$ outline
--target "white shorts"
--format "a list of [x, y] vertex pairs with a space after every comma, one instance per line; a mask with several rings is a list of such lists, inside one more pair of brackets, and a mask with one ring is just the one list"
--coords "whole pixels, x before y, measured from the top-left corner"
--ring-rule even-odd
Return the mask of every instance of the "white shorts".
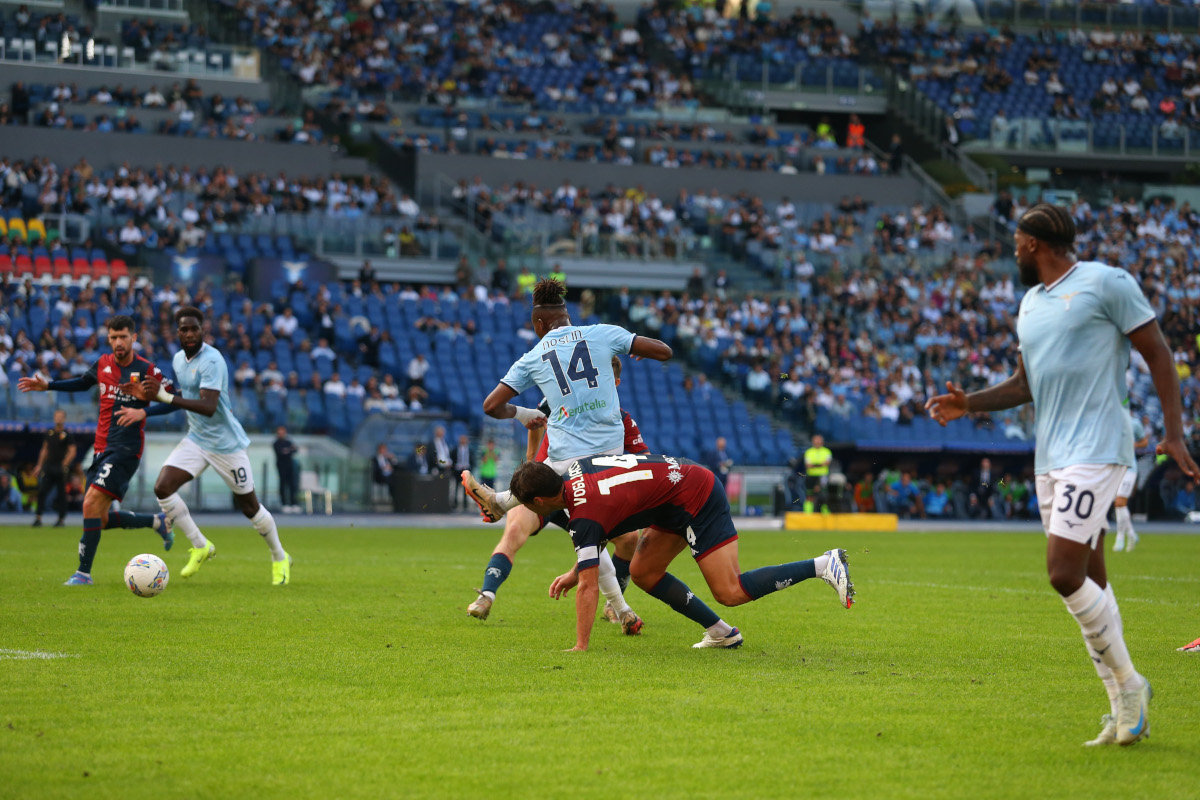
[[171, 453], [163, 465], [175, 467], [197, 477], [210, 465], [214, 468], [235, 495], [244, 495], [253, 492], [255, 488], [251, 468], [251, 463], [246, 450], [226, 454], [212, 453], [204, 450], [194, 441], [189, 438], [184, 438]]
[[1125, 473], [1118, 488], [1116, 497], [1127, 499], [1132, 496], [1136, 488], [1138, 473], [1137, 467], [1131, 467], [1126, 469]]
[[[560, 475], [565, 475], [570, 465], [581, 458], [586, 458], [592, 456], [585, 456], [556, 461], [547, 459], [544, 463]], [[597, 456], [606, 455], [619, 455], [624, 453], [624, 447], [622, 445], [593, 455]]]
[[1123, 465], [1109, 464], [1081, 464], [1057, 469], [1036, 476], [1036, 489], [1040, 513], [1046, 533], [1090, 546], [1094, 549], [1107, 526], [1107, 514], [1128, 468]]

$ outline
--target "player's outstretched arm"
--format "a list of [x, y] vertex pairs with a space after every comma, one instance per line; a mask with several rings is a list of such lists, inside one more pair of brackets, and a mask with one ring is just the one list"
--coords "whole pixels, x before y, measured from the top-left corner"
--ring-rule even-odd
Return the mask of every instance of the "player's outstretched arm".
[[540, 411], [512, 405], [509, 401], [516, 397], [517, 393], [508, 384], [500, 383], [485, 399], [483, 403], [483, 410], [489, 416], [496, 419], [508, 419], [515, 418], [528, 429], [532, 430], [545, 425], [546, 417]]
[[1032, 398], [1022, 358], [1018, 356], [1017, 368], [1013, 375], [995, 386], [968, 395], [958, 386], [947, 381], [948, 394], [938, 395], [926, 401], [925, 408], [933, 419], [943, 425], [961, 417], [968, 413], [997, 411], [1016, 407], [1032, 401]]
[[1151, 321], [1128, 334], [1131, 342], [1146, 361], [1162, 407], [1164, 419], [1164, 439], [1156, 447], [1156, 453], [1170, 455], [1183, 472], [1193, 479], [1200, 479], [1200, 470], [1190, 455], [1183, 437], [1182, 422], [1182, 410], [1178, 377], [1171, 352], [1164, 339], [1157, 320]]
[[32, 377], [23, 377], [18, 380], [18, 389], [22, 392], [30, 392], [59, 391], [70, 392], [85, 391], [95, 384], [95, 380], [86, 375], [64, 380], [48, 381], [43, 375], [35, 373]]
[[[189, 411], [208, 417], [213, 417], [218, 407], [220, 391], [215, 389], [200, 389], [199, 399], [188, 399], [179, 394], [171, 394], [160, 386], [153, 398], [145, 396], [145, 400], [155, 399], [164, 404], [170, 405], [182, 410]], [[143, 391], [138, 388], [138, 384], [129, 383], [121, 386], [121, 391], [142, 397]], [[163, 411], [149, 414], [153, 416], [169, 412]]]
[[673, 352], [670, 346], [659, 340], [638, 335], [634, 340], [630, 349], [630, 355], [636, 358], [646, 358], [659, 361], [667, 361], [672, 357]]

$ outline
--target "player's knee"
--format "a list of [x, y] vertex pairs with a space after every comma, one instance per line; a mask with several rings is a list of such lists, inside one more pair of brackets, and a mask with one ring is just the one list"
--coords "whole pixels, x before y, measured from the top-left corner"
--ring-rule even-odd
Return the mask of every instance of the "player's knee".
[[175, 493], [175, 487], [171, 486], [161, 473], [156, 480], [154, 487], [154, 492], [157, 499], [161, 500], [165, 499]]
[[638, 564], [636, 559], [630, 564], [630, 576], [636, 586], [644, 591], [648, 592], [665, 576], [665, 570], [654, 568], [648, 568], [643, 565]]
[[1080, 589], [1086, 577], [1075, 570], [1065, 565], [1050, 565], [1048, 572], [1049, 583], [1060, 595], [1065, 596], [1073, 594]]
[[713, 592], [714, 599], [720, 604], [727, 607], [742, 605], [751, 599], [738, 585], [721, 585], [717, 587], [710, 587]]

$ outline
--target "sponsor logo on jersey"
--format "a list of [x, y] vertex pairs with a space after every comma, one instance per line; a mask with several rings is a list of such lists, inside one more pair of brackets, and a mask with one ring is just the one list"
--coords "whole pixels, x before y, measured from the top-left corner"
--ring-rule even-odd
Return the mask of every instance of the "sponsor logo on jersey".
[[595, 401], [582, 404], [573, 408], [569, 408], [565, 405], [560, 407], [556, 412], [552, 421], [560, 423], [567, 419], [587, 412], [599, 410], [607, 408], [606, 400], [600, 399]]

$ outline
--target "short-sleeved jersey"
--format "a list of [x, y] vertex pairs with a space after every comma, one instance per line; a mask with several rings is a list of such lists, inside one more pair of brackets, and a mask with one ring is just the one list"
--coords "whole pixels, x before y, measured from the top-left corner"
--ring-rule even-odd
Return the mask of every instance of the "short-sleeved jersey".
[[[650, 452], [636, 423], [630, 414], [621, 408], [622, 421], [624, 428], [624, 454], [634, 454]], [[543, 437], [534, 461], [543, 462], [547, 460], [550, 435], [548, 434]], [[548, 404], [544, 402], [537, 408], [548, 416], [550, 412]]]
[[115, 424], [113, 414], [120, 409], [127, 407], [145, 409], [149, 403], [120, 391], [120, 386], [133, 381], [135, 375], [140, 379], [150, 376], [162, 381], [162, 372], [149, 361], [136, 353], [126, 367], [119, 364], [112, 353], [101, 356], [81, 378], [90, 385], [99, 385], [100, 391], [98, 419], [93, 451], [97, 454], [108, 451], [123, 451], [140, 458], [143, 451], [145, 420], [136, 425], [122, 426]]
[[665, 530], [683, 533], [707, 501], [713, 489], [714, 476], [711, 471], [686, 459], [662, 455], [640, 454], [613, 456], [596, 456], [576, 461], [570, 465], [564, 483], [563, 495], [570, 518], [569, 530], [577, 555], [579, 570], [597, 565], [600, 547], [608, 540], [618, 535], [654, 525]]
[[536, 384], [553, 410], [548, 416], [549, 456], [551, 460], [560, 461], [601, 453], [622, 446], [624, 430], [611, 362], [613, 355], [629, 354], [635, 335], [620, 327], [610, 325], [566, 326], [553, 329], [513, 365], [501, 381], [519, 394]]
[[189, 427], [188, 436], [207, 452], [221, 454], [234, 453], [246, 449], [251, 442], [232, 410], [229, 391], [228, 369], [223, 357], [218, 350], [205, 343], [193, 358], [188, 359], [182, 349], [175, 354], [173, 364], [179, 391], [185, 399], [199, 399], [201, 389], [211, 389], [220, 392], [216, 410], [211, 418], [191, 411], [187, 412]]
[[1018, 338], [1036, 413], [1035, 473], [1081, 464], [1135, 464], [1130, 416], [1124, 405], [1127, 395], [1124, 377], [1130, 354], [1129, 333], [1154, 320], [1155, 315], [1130, 273], [1096, 262], [1079, 262], [1051, 286], [1039, 285], [1027, 292], [1021, 303], [1017, 324]]

